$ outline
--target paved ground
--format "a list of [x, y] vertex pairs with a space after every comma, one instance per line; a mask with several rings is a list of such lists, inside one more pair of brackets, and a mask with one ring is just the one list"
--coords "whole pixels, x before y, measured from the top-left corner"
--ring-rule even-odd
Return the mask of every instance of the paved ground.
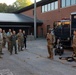
[[[0, 75], [76, 75], [76, 67], [72, 67], [75, 66], [76, 66], [76, 62], [68, 62], [64, 60], [59, 60], [58, 57], [60, 56], [54, 56], [54, 60], [47, 59], [48, 54], [46, 44], [47, 46], [46, 41], [47, 40], [37, 39], [39, 40], [32, 41], [28, 41], [27, 44], [28, 47], [26, 48], [29, 50], [25, 50], [17, 53], [19, 54], [15, 55], [13, 51], [13, 55], [10, 55], [6, 48], [4, 50], [3, 48], [4, 56], [3, 54], [3, 59], [0, 59]], [[66, 51], [65, 52], [63, 56], [71, 56], [72, 52]]]

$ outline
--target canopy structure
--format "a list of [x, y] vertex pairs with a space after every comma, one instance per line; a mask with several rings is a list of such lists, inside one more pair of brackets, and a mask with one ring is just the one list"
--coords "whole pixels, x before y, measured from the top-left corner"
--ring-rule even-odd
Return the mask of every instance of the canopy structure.
[[[24, 26], [22, 27], [33, 26], [34, 24], [34, 18], [32, 18], [28, 16], [21, 14], [7, 13], [0, 13], [0, 27], [5, 27], [3, 26], [7, 27], [11, 26], [9, 27], [15, 27], [13, 26], [17, 27]], [[37, 25], [42, 25], [42, 21], [37, 19]]]
[[[30, 17], [29, 16], [18, 13], [0, 13], [0, 28], [7, 30], [5, 31], [7, 32], [9, 28], [13, 30], [16, 30], [17, 33], [19, 29], [25, 30], [28, 35], [32, 34], [30, 33], [34, 34], [34, 18]], [[43, 22], [42, 21], [37, 19], [36, 24], [37, 22], [37, 26], [36, 27], [40, 26], [40, 24], [41, 26]]]

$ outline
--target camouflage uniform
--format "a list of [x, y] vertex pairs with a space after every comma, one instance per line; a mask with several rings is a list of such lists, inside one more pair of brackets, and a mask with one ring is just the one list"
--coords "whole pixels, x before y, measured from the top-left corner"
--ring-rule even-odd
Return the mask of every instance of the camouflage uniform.
[[18, 50], [21, 51], [22, 51], [22, 49], [24, 45], [24, 40], [23, 33], [19, 33], [17, 34], [18, 42]]
[[17, 46], [16, 42], [17, 38], [16, 34], [13, 34], [11, 37], [12, 48], [10, 52], [12, 55], [13, 47], [15, 48], [15, 54], [17, 54]]
[[6, 44], [6, 40], [7, 36], [6, 33], [3, 33], [3, 46], [4, 48]]
[[12, 45], [11, 41], [11, 37], [12, 33], [10, 32], [7, 33], [7, 37], [8, 47], [8, 51], [11, 51], [12, 47], [11, 45]]
[[52, 34], [48, 33], [47, 34], [47, 38], [46, 36], [47, 42], [47, 47], [49, 55], [49, 58], [53, 59], [53, 38]]
[[73, 42], [72, 45], [74, 52], [74, 56], [76, 56], [76, 36], [74, 34], [73, 38]]
[[1, 32], [0, 35], [0, 56], [1, 58], [2, 51], [2, 47], [3, 37]]

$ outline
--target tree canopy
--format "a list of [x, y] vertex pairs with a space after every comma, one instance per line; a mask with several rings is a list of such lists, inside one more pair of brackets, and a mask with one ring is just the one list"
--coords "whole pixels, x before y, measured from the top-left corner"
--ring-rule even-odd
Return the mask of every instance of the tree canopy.
[[0, 3], [0, 12], [4, 12], [7, 13], [17, 11], [17, 9], [18, 8], [14, 7], [14, 5], [8, 5], [4, 3]]
[[16, 0], [16, 3], [15, 1], [13, 5], [19, 9], [23, 8], [32, 4], [33, 3], [29, 0]]
[[12, 4], [13, 5], [8, 5], [5, 3], [0, 3], [0, 12], [4, 12], [7, 13], [16, 11], [27, 6], [31, 5], [33, 3], [29, 0], [15, 0], [17, 1]]

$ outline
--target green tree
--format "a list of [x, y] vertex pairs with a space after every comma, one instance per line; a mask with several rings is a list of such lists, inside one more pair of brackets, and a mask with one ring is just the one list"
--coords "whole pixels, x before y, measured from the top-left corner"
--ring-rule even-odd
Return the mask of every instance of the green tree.
[[16, 3], [15, 1], [13, 5], [15, 5], [13, 6], [19, 9], [23, 8], [32, 4], [33, 3], [29, 0], [16, 0]]
[[14, 5], [8, 5], [4, 3], [0, 3], [0, 12], [4, 12], [7, 13], [16, 11], [22, 8], [30, 5], [31, 4], [33, 3], [29, 0], [15, 0], [17, 1], [12, 4]]
[[7, 8], [7, 6], [4, 2], [3, 4], [1, 3], [0, 3], [0, 12], [5, 12]]
[[7, 6], [7, 8], [6, 12], [9, 12], [7, 13], [17, 11], [18, 9], [12, 5], [8, 5], [10, 6]]
[[15, 7], [13, 6], [15, 5], [8, 5], [4, 3], [2, 3], [4, 4], [0, 3], [0, 12], [9, 13], [9, 12], [13, 12], [19, 10]]

